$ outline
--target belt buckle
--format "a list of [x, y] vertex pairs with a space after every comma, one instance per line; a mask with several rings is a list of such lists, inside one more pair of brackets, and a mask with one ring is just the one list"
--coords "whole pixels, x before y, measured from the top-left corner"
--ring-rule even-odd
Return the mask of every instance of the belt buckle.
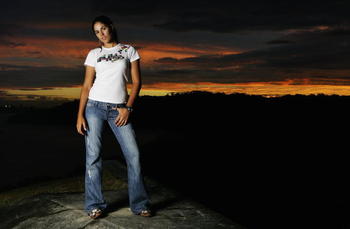
[[111, 108], [112, 110], [116, 110], [116, 106], [115, 108], [112, 104], [107, 104], [107, 108]]
[[117, 104], [110, 109], [115, 110], [117, 110], [117, 108], [121, 108], [126, 107], [126, 103], [119, 103], [121, 104]]

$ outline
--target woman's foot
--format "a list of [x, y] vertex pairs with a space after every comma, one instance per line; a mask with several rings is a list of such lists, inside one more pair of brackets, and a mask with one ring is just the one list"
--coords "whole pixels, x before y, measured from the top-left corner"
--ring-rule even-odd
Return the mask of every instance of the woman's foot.
[[144, 217], [151, 217], [152, 215], [151, 211], [148, 209], [147, 210], [143, 210], [139, 213], [137, 214]]
[[88, 215], [91, 219], [95, 219], [101, 216], [102, 214], [102, 210], [97, 208], [92, 210], [88, 213]]

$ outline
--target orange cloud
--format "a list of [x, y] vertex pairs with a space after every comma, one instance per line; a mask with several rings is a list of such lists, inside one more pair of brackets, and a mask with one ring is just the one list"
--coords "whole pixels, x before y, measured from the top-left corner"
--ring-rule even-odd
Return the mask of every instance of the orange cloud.
[[237, 54], [241, 51], [233, 50], [228, 50], [227, 47], [219, 46], [207, 46], [187, 47], [179, 45], [166, 44], [156, 43], [145, 43], [139, 45], [143, 48], [138, 50], [142, 58], [142, 63], [149, 65], [160, 64], [153, 61], [157, 59], [169, 57], [179, 59], [191, 57], [195, 57], [199, 55], [210, 54], [222, 54], [220, 55], [229, 54]]
[[146, 91], [145, 95], [147, 91], [155, 91], [159, 90], [162, 91], [166, 90], [170, 92], [183, 92], [196, 90], [207, 91], [215, 93], [223, 93], [227, 94], [236, 93], [242, 93], [254, 95], [261, 95], [269, 97], [280, 96], [290, 94], [292, 95], [297, 94], [302, 94], [306, 95], [313, 94], [323, 94], [330, 95], [334, 94], [341, 95], [350, 95], [350, 85], [325, 85], [303, 84], [297, 84], [292, 80], [285, 80], [287, 81], [273, 82], [262, 82], [240, 83], [227, 84], [206, 82], [190, 83], [161, 83], [147, 84], [143, 86], [142, 90]]
[[[293, 84], [293, 80], [289, 80], [285, 82], [283, 81], [278, 83], [274, 82], [268, 82], [229, 84], [207, 82], [189, 83], [170, 83], [164, 82], [149, 84], [144, 84], [140, 92], [140, 96], [146, 95], [159, 96], [163, 96], [171, 93], [195, 91], [206, 91], [214, 93], [223, 93], [227, 94], [238, 93], [243, 93], [253, 95], [261, 95], [267, 97], [275, 97], [277, 96], [301, 94], [306, 95], [314, 94], [337, 95], [343, 95], [350, 96], [350, 85], [346, 86], [342, 85], [307, 85], [309, 84], [299, 85]], [[3, 95], [1, 97], [9, 100], [13, 99], [26, 100], [34, 98], [40, 98], [43, 96], [54, 99], [60, 98], [63, 99], [79, 99], [81, 88], [81, 86], [75, 86], [73, 87], [42, 88], [14, 89], [10, 89], [2, 88]], [[128, 92], [131, 93], [131, 84], [128, 84]]]
[[90, 29], [90, 23], [82, 22], [52, 22], [50, 21], [46, 23], [44, 22], [39, 23], [41, 24], [31, 24], [30, 27], [38, 29], [70, 29], [75, 28], [80, 29], [85, 27], [86, 28]]
[[[12, 37], [7, 39], [14, 43], [22, 44], [15, 47], [11, 47], [7, 45], [2, 46], [0, 50], [0, 58], [5, 59], [1, 62], [4, 64], [17, 65], [26, 65], [38, 67], [51, 66], [67, 68], [72, 68], [72, 66], [78, 66], [82, 64], [89, 50], [99, 46], [97, 39], [92, 41], [65, 39], [66, 38], [46, 37], [41, 39], [36, 37]], [[238, 51], [232, 50], [227, 50], [227, 48], [218, 46], [212, 47], [186, 47], [179, 45], [152, 43], [139, 43], [131, 45], [143, 47], [137, 50], [141, 57], [142, 66], [149, 67], [157, 64], [154, 60], [165, 57], [180, 58], [193, 57], [204, 54], [226, 54], [239, 53]], [[80, 23], [68, 23], [64, 24], [60, 23], [54, 24], [42, 24], [34, 25], [38, 28], [45, 29], [75, 27], [87, 26]]]
[[37, 67], [53, 66], [57, 67], [68, 68], [72, 68], [72, 65], [76, 65], [83, 61], [83, 59], [89, 50], [88, 47], [92, 47], [94, 44], [94, 42], [86, 41], [82, 41], [60, 38], [49, 38], [41, 39], [29, 37], [24, 37], [22, 38], [17, 38], [11, 39], [11, 42], [20, 43], [25, 44], [19, 46], [13, 47], [5, 46], [1, 47], [0, 52], [0, 58], [3, 58], [2, 62], [3, 64], [18, 65], [25, 65]]

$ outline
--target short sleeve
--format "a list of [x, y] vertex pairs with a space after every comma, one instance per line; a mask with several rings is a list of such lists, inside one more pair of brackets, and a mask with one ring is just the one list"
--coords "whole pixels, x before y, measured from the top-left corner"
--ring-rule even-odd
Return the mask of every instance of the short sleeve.
[[136, 49], [132, 46], [130, 46], [128, 50], [129, 60], [131, 62], [136, 61], [134, 60], [140, 59], [140, 57]]
[[88, 65], [94, 67], [95, 67], [96, 63], [96, 59], [94, 54], [93, 51], [94, 50], [90, 50], [85, 60], [84, 64], [85, 66]]

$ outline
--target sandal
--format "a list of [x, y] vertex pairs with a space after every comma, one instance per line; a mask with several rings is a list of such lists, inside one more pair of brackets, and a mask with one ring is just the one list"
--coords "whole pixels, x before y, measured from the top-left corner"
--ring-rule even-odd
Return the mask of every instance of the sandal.
[[152, 215], [150, 210], [143, 210], [139, 213], [137, 214], [144, 217], [151, 217]]
[[95, 219], [102, 215], [102, 210], [97, 208], [96, 208], [92, 210], [88, 213], [88, 215], [91, 219]]

